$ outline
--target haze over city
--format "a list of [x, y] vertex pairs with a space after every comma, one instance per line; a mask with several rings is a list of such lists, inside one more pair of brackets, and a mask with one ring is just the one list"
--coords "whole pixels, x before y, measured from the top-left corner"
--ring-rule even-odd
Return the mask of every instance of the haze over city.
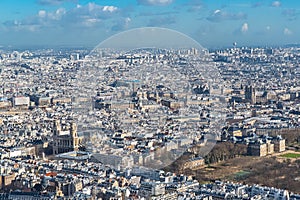
[[76, 46], [93, 47], [105, 39], [117, 33], [134, 28], [147, 27], [161, 27], [173, 29], [183, 33], [193, 38], [205, 47], [215, 48], [232, 46], [233, 41], [239, 46], [272, 46], [300, 43], [299, 12], [300, 2], [291, 0], [279, 1], [268, 0], [264, 1], [251, 1], [233, 0], [229, 1], [187, 0], [117, 0], [113, 1], [107, 0], [97, 1], [81, 0], [0, 0], [0, 45], [16, 47], [41, 46]]

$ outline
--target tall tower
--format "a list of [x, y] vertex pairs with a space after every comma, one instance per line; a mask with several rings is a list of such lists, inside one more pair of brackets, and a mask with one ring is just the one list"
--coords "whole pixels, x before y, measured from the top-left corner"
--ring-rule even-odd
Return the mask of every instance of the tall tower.
[[155, 93], [156, 104], [157, 102], [158, 104], [161, 103], [161, 99], [157, 90]]
[[61, 129], [61, 125], [59, 120], [55, 120], [54, 123], [53, 131], [53, 135], [60, 135]]
[[75, 151], [78, 151], [80, 146], [82, 142], [82, 137], [78, 137], [77, 131], [77, 127], [75, 122], [73, 122], [71, 123], [70, 132], [70, 136], [71, 136], [70, 140], [70, 144], [72, 144], [72, 145], [71, 149]]
[[53, 123], [53, 154], [55, 155], [61, 153], [59, 149], [60, 144], [61, 144], [59, 139], [61, 130], [61, 125], [59, 120], [55, 120]]
[[70, 133], [73, 138], [77, 138], [78, 137], [77, 132], [77, 127], [75, 122], [72, 122], [71, 125], [70, 129]]
[[246, 86], [245, 89], [245, 99], [249, 101], [251, 104], [255, 104], [256, 102], [256, 97], [255, 88], [252, 86]]

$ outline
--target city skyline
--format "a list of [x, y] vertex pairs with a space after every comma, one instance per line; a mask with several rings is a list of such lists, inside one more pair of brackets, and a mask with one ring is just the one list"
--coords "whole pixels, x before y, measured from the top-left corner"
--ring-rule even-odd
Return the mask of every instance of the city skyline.
[[203, 46], [208, 48], [229, 47], [236, 41], [238, 46], [277, 46], [289, 44], [299, 44], [300, 40], [298, 36], [300, 32], [299, 24], [300, 2], [288, 0], [284, 1], [221, 1], [193, 0], [189, 1], [177, 0], [145, 0], [111, 1], [105, 0], [101, 1], [77, 0], [29, 0], [25, 1], [15, 0], [2, 0], [0, 4], [1, 11], [0, 18], [0, 46], [5, 47], [10, 46], [14, 48], [38, 46], [93, 47], [113, 35], [130, 29], [144, 27], [159, 27], [166, 28], [181, 32], [193, 38]]

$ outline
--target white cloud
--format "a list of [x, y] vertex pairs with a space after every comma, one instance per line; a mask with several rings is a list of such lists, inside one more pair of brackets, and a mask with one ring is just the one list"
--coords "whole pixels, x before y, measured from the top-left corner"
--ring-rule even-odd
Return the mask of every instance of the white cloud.
[[274, 3], [273, 1], [271, 5], [274, 7], [280, 7], [281, 6], [281, 2], [279, 1], [274, 1]]
[[128, 25], [129, 22], [131, 22], [131, 18], [127, 17], [126, 19], [125, 17], [125, 21]]
[[128, 17], [126, 18], [125, 18], [121, 20], [120, 20], [113, 26], [112, 26], [111, 30], [114, 31], [121, 31], [127, 29], [129, 27], [131, 20], [132, 19]]
[[114, 6], [104, 6], [102, 10], [104, 11], [113, 12], [118, 10], [118, 8]]
[[216, 10], [210, 14], [211, 15], [206, 18], [206, 19], [213, 22], [220, 22], [226, 20], [240, 20], [248, 18], [246, 14], [242, 12], [236, 13], [231, 13], [217, 9], [218, 10]]
[[286, 28], [285, 28], [283, 32], [285, 36], [286, 35], [292, 35], [293, 33], [290, 29]]
[[101, 20], [96, 18], [87, 18], [85, 19], [80, 23], [86, 27], [92, 27], [96, 24], [100, 22], [101, 22]]
[[57, 14], [55, 15], [63, 15], [67, 12], [66, 11], [64, 8], [60, 8], [58, 9], [57, 9], [55, 13]]
[[187, 11], [189, 12], [193, 12], [201, 10], [203, 7], [204, 9], [204, 5], [202, 1], [203, 0], [189, 0], [191, 1], [187, 1], [187, 3], [183, 4], [188, 7]]
[[137, 0], [138, 3], [142, 5], [146, 5], [157, 6], [155, 5], [159, 6], [168, 5], [172, 3], [174, 1], [172, 0]]
[[64, 8], [60, 8], [58, 9], [54, 12], [47, 13], [47, 16], [48, 20], [52, 20], [56, 21], [61, 19], [66, 13], [66, 10]]
[[108, 5], [102, 6], [95, 3], [88, 3], [87, 5], [79, 6], [70, 10], [66, 12], [63, 18], [61, 23], [65, 25], [66, 26], [80, 27], [82, 26], [93, 27], [98, 25], [106, 20], [114, 19], [115, 17], [119, 17], [118, 12], [119, 14], [119, 8], [114, 6], [110, 6]]
[[41, 10], [38, 12], [38, 16], [42, 18], [46, 17], [46, 11], [45, 10]]
[[214, 11], [214, 14], [217, 14], [221, 12], [222, 11], [218, 9]]
[[97, 27], [101, 24], [106, 20], [113, 20], [120, 17], [120, 12], [118, 7], [108, 5], [102, 6], [95, 3], [89, 3], [86, 5], [79, 5], [69, 10], [62, 8], [56, 10], [51, 12], [47, 12], [44, 10], [40, 10], [36, 15], [28, 17], [18, 21], [8, 21], [3, 23], [6, 30], [22, 30], [37, 31], [49, 27], [53, 27], [60, 28], [64, 29], [74, 27], [80, 28], [87, 27]]
[[249, 29], [248, 23], [244, 23], [241, 28], [241, 32], [244, 33], [246, 33]]

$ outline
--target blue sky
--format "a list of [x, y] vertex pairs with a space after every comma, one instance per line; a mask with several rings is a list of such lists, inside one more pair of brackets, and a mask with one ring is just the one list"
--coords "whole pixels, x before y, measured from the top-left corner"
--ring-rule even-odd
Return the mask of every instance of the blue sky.
[[205, 47], [211, 48], [229, 46], [235, 41], [240, 46], [250, 46], [257, 45], [264, 46], [300, 43], [300, 0], [283, 0], [279, 1], [269, 0], [258, 1], [232, 0], [152, 0], [37, 0], [0, 0], [0, 46], [12, 45], [13, 47], [36, 46], [44, 45], [49, 46], [80, 46], [93, 47], [110, 36], [129, 29], [149, 26], [169, 28], [183, 33], [193, 38]]

